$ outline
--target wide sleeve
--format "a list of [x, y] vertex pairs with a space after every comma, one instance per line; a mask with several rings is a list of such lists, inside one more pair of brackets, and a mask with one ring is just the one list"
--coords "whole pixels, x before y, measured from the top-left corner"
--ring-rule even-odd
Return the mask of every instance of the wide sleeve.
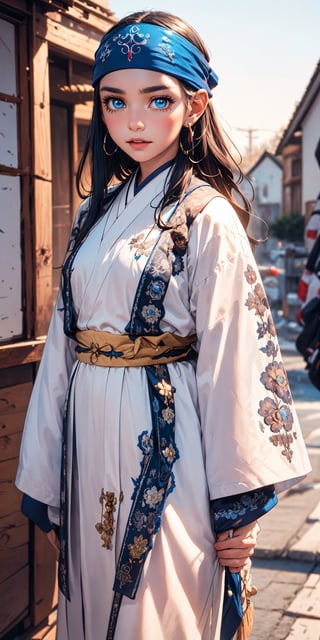
[[197, 380], [199, 407], [207, 479], [211, 500], [252, 491], [258, 488], [274, 485], [277, 492], [286, 489], [303, 478], [311, 469], [293, 403], [268, 303], [248, 240], [235, 212], [226, 200], [217, 196], [197, 217], [191, 228], [188, 251], [191, 313], [194, 317], [198, 341]]
[[64, 316], [61, 296], [60, 292], [51, 320], [45, 346], [28, 407], [21, 444], [19, 463], [16, 479], [16, 486], [23, 492], [29, 496], [47, 505], [59, 508], [60, 500], [60, 472], [63, 413], [70, 375], [75, 359], [75, 342], [64, 334], [63, 325]]

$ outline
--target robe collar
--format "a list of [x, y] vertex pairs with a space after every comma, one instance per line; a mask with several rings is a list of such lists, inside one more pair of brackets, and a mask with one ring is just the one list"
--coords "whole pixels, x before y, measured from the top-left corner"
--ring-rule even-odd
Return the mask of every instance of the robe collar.
[[174, 161], [175, 160], [170, 160], [165, 163], [156, 169], [146, 178], [139, 184], [138, 185], [138, 181], [140, 174], [140, 170], [138, 170], [135, 176], [134, 185], [134, 193], [135, 195], [139, 192], [150, 182], [158, 175], [163, 171], [167, 169], [173, 165]]

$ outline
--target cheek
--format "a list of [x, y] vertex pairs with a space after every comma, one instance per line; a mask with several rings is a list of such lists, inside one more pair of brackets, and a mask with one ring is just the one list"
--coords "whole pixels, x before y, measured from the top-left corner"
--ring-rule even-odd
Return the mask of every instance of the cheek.
[[106, 127], [107, 127], [107, 117], [105, 109], [102, 106], [101, 109], [101, 118]]
[[167, 117], [165, 122], [165, 126], [168, 131], [170, 130], [176, 134], [180, 131], [183, 126], [186, 115], [186, 110], [185, 105], [180, 103], [177, 107], [167, 114]]
[[121, 127], [120, 118], [118, 117], [113, 117], [115, 116], [104, 112], [102, 115], [102, 119], [111, 137], [113, 137], [113, 135], [117, 135], [121, 128], [123, 129], [123, 127]]
[[183, 125], [183, 116], [180, 114], [172, 113], [164, 120], [162, 129], [162, 133], [166, 135], [171, 138], [176, 138], [179, 134]]

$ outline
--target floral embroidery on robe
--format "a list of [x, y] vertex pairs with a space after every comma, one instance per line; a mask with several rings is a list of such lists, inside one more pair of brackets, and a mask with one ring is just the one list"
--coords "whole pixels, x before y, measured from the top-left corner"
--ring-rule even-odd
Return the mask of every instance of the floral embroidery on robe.
[[293, 453], [291, 446], [297, 433], [293, 429], [293, 416], [289, 406], [293, 402], [286, 373], [282, 362], [275, 359], [279, 350], [274, 340], [276, 333], [268, 301], [263, 288], [259, 282], [256, 273], [249, 264], [244, 276], [252, 288], [245, 303], [249, 310], [254, 312], [257, 317], [257, 332], [259, 340], [266, 340], [265, 345], [260, 349], [272, 360], [261, 374], [260, 381], [266, 390], [272, 393], [259, 402], [258, 414], [265, 420], [260, 425], [263, 431], [267, 425], [271, 432], [270, 441], [275, 447], [283, 448], [281, 452], [291, 463]]

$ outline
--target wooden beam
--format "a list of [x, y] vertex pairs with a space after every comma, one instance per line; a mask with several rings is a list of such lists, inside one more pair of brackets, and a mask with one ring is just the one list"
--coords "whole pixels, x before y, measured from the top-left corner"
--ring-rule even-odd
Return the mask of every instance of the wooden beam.
[[101, 29], [98, 31], [92, 27], [92, 20], [86, 22], [85, 29], [83, 24], [71, 19], [65, 15], [57, 14], [48, 16], [46, 22], [46, 30], [45, 37], [48, 42], [58, 48], [68, 52], [69, 57], [71, 53], [75, 58], [82, 59], [88, 59], [91, 63], [94, 58], [94, 54], [99, 44], [102, 34], [112, 25], [102, 21], [100, 25]]
[[25, 176], [30, 174], [29, 167], [28, 167], [24, 169], [21, 169], [13, 167], [9, 167], [6, 165], [0, 164], [0, 171], [1, 175], [16, 176]]
[[40, 181], [35, 179], [34, 183], [35, 205], [35, 279], [35, 337], [38, 339], [46, 335], [53, 309], [52, 300], [52, 191], [51, 184]]
[[41, 359], [43, 348], [45, 343], [45, 339], [44, 337], [36, 341], [32, 341], [0, 345], [0, 369], [11, 367], [19, 366], [30, 363], [37, 362]]
[[12, 96], [2, 92], [0, 92], [0, 100], [2, 101], [11, 103], [16, 104], [20, 104], [21, 102], [21, 98], [18, 96]]
[[[28, 32], [29, 22], [25, 21], [19, 28], [19, 46], [18, 50], [19, 56], [20, 81], [19, 86], [22, 99], [21, 106], [18, 111], [19, 115], [19, 124], [20, 154], [19, 164], [21, 171], [21, 225], [22, 271], [23, 275], [22, 294], [22, 307], [24, 311], [24, 339], [30, 339], [33, 335], [33, 311], [34, 291], [33, 258], [34, 251], [33, 246], [34, 233], [33, 232], [33, 208], [31, 205], [31, 195], [30, 191], [31, 183], [30, 176], [31, 168], [33, 168], [33, 134], [31, 125], [30, 100], [30, 88], [28, 46], [29, 37]], [[30, 126], [25, 125], [30, 122]]]
[[50, 110], [49, 74], [48, 53], [48, 43], [39, 38], [35, 38], [35, 49], [33, 59], [34, 118], [34, 144], [35, 148], [34, 167], [34, 173], [46, 180], [52, 180], [51, 161]]
[[51, 182], [52, 178], [51, 155], [50, 109], [48, 49], [48, 43], [40, 38], [36, 37], [33, 64], [34, 112], [34, 172], [35, 176], [34, 181], [34, 214], [35, 254], [34, 258], [35, 270], [35, 313], [34, 334], [36, 338], [43, 336], [47, 333], [48, 326], [52, 311], [52, 189]]
[[23, 13], [24, 14], [30, 15], [31, 13], [28, 6], [27, 0], [1, 0], [1, 4], [5, 7], [7, 7], [12, 11], [14, 10], [19, 14]]

